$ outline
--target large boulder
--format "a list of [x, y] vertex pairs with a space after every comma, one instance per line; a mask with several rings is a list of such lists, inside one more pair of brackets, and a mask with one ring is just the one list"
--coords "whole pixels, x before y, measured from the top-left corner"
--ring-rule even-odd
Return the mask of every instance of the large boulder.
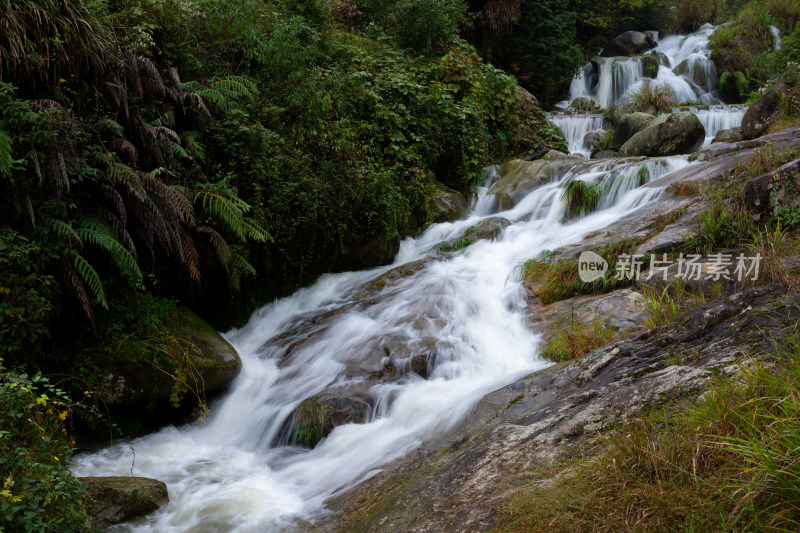
[[236, 378], [241, 369], [241, 360], [234, 348], [206, 322], [188, 309], [178, 308], [172, 314], [168, 321], [176, 330], [174, 337], [165, 342], [160, 355], [167, 362], [159, 364], [153, 361], [128, 357], [111, 358], [107, 361], [100, 361], [99, 383], [98, 391], [105, 408], [114, 411], [118, 410], [135, 412], [152, 403], [168, 404], [169, 400], [188, 392], [190, 396], [202, 397], [206, 394], [220, 390]]
[[621, 157], [642, 155], [652, 157], [667, 156], [692, 153], [701, 147], [705, 138], [705, 129], [697, 116], [690, 112], [682, 112], [680, 113], [663, 115], [650, 122], [645, 128], [637, 133], [621, 147], [620, 152]]
[[122, 522], [146, 515], [166, 505], [169, 501], [167, 486], [163, 482], [149, 478], [126, 476], [117, 477], [89, 477], [77, 478], [86, 486], [87, 494], [85, 505], [93, 529], [100, 530]]
[[768, 90], [751, 105], [745, 114], [742, 120], [742, 131], [746, 139], [754, 139], [766, 133], [769, 128], [783, 113], [783, 105], [781, 95], [783, 86], [779, 85]]
[[500, 168], [498, 181], [489, 189], [489, 194], [494, 196], [498, 207], [504, 209], [510, 209], [533, 189], [560, 177], [559, 172], [578, 163], [578, 160], [571, 158], [557, 160], [551, 161], [544, 160], [526, 161], [518, 159], [507, 162]]
[[741, 127], [721, 130], [717, 132], [713, 140], [713, 143], [733, 143], [738, 142], [744, 140], [744, 135]]
[[618, 36], [609, 43], [603, 50], [601, 54], [602, 57], [627, 56], [636, 55], [640, 54], [656, 46], [654, 39], [644, 33], [630, 30]]
[[618, 152], [624, 144], [632, 137], [641, 131], [655, 119], [653, 115], [637, 112], [622, 116], [615, 127], [611, 145], [611, 149]]
[[396, 232], [388, 237], [384, 233], [379, 233], [355, 246], [350, 252], [343, 257], [337, 265], [337, 270], [361, 270], [391, 264], [399, 251], [401, 240], [400, 233]]
[[457, 191], [446, 187], [441, 187], [431, 206], [431, 220], [436, 223], [443, 222], [447, 222], [464, 218], [469, 210], [469, 205], [464, 195]]

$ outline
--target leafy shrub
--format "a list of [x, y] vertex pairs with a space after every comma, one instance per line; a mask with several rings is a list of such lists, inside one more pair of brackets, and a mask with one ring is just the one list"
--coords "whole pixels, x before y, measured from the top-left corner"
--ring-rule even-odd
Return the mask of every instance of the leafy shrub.
[[460, 0], [396, 0], [384, 9], [387, 9], [383, 23], [388, 33], [394, 36], [400, 46], [419, 52], [433, 52], [438, 45], [449, 46], [458, 34], [459, 27], [465, 24], [466, 20], [464, 3]]
[[54, 307], [53, 301], [56, 296], [56, 282], [53, 276], [46, 273], [46, 265], [55, 257], [52, 253], [31, 242], [9, 228], [2, 228], [0, 234], [0, 295], [0, 352], [8, 361], [10, 357], [18, 357], [22, 354], [36, 355], [43, 340], [50, 337], [50, 320]]
[[79, 532], [88, 530], [88, 520], [82, 502], [85, 490], [67, 469], [74, 443], [68, 433], [70, 412], [73, 406], [64, 393], [39, 374], [32, 376], [7, 370], [0, 359], [0, 480], [0, 521], [5, 531]]

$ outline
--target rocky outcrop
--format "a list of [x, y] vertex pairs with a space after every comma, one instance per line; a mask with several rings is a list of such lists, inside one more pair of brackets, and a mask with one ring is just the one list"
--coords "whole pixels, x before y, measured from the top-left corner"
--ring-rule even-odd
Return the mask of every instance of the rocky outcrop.
[[627, 31], [614, 39], [602, 50], [601, 57], [628, 56], [641, 54], [644, 52], [656, 46], [655, 40], [650, 36], [644, 33], [636, 31]]
[[344, 257], [339, 266], [339, 270], [358, 270], [371, 268], [384, 265], [391, 264], [399, 251], [401, 239], [400, 233], [396, 232], [387, 238], [385, 235], [379, 234], [359, 244], [348, 254]]
[[[552, 303], [548, 305], [532, 304], [528, 310], [529, 322], [533, 329], [541, 333], [546, 341], [560, 330], [576, 324], [591, 324], [596, 321], [620, 334], [625, 334], [642, 329], [647, 317], [644, 298], [640, 293], [630, 289], [622, 289], [605, 294], [582, 296]], [[528, 297], [535, 302], [535, 297], [529, 292]]]
[[737, 128], [733, 128], [718, 131], [713, 139], [713, 143], [733, 143], [738, 142], [744, 140], [744, 135], [741, 127]]
[[469, 209], [469, 205], [464, 195], [457, 191], [446, 187], [441, 187], [433, 202], [431, 209], [431, 220], [436, 223], [457, 220], [465, 217], [468, 213]]
[[119, 477], [90, 477], [78, 478], [86, 487], [87, 492], [85, 502], [86, 509], [94, 529], [103, 529], [116, 524], [146, 515], [166, 505], [169, 501], [168, 493], [166, 484], [155, 479], [136, 477], [121, 476]]
[[745, 201], [756, 222], [760, 222], [783, 213], [800, 213], [800, 158], [783, 165], [777, 170], [749, 180], [745, 186]]
[[489, 194], [494, 196], [498, 207], [509, 210], [513, 206], [533, 189], [553, 180], [559, 175], [558, 171], [567, 167], [574, 166], [576, 162], [574, 158], [566, 158], [552, 161], [540, 160], [531, 161], [515, 160], [507, 162], [500, 168], [498, 181], [490, 188]]
[[644, 156], [657, 157], [692, 153], [701, 147], [705, 138], [705, 129], [697, 116], [690, 112], [682, 112], [674, 114], [667, 114], [658, 117], [628, 140], [619, 151], [621, 156]]
[[99, 395], [105, 407], [111, 410], [136, 411], [153, 402], [166, 404], [173, 394], [182, 392], [201, 397], [220, 390], [233, 380], [241, 371], [241, 361], [235, 349], [205, 321], [187, 309], [179, 307], [168, 320], [177, 330], [174, 341], [165, 342], [163, 349], [167, 362], [160, 366], [148, 360], [132, 359], [101, 361]]
[[783, 88], [781, 84], [768, 90], [749, 107], [742, 120], [742, 131], [746, 139], [754, 139], [766, 133], [769, 128], [783, 113], [783, 105], [781, 95]]
[[532, 374], [486, 396], [456, 431], [427, 441], [416, 453], [391, 465], [355, 490], [330, 502], [332, 509], [342, 511], [332, 522], [319, 527], [325, 531], [355, 531], [472, 532], [492, 530], [498, 506], [506, 499], [509, 487], [535, 479], [544, 479], [559, 457], [592, 449], [590, 436], [638, 415], [644, 410], [676, 398], [701, 394], [715, 375], [738, 373], [750, 354], [772, 353], [771, 335], [778, 338], [791, 332], [800, 316], [800, 297], [795, 293], [788, 294], [774, 287], [755, 287], [719, 299], [694, 310], [675, 323], [594, 350], [579, 360], [560, 364]]
[[615, 127], [611, 145], [611, 149], [615, 151], [619, 151], [623, 145], [635, 135], [641, 131], [656, 118], [652, 115], [638, 112], [634, 112], [620, 118]]

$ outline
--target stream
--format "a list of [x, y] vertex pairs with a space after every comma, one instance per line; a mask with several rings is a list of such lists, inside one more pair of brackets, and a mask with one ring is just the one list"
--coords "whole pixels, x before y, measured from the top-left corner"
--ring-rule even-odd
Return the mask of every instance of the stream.
[[[371, 270], [322, 276], [315, 284], [257, 310], [244, 327], [224, 334], [241, 356], [244, 368], [225, 396], [211, 405], [209, 417], [182, 427], [166, 427], [156, 433], [73, 458], [72, 469], [78, 476], [138, 475], [167, 482], [171, 503], [151, 515], [113, 527], [113, 531], [147, 532], [295, 531], [327, 515], [326, 501], [376, 474], [385, 465], [419, 447], [422, 442], [457, 426], [484, 395], [548, 364], [538, 356], [542, 337], [530, 330], [519, 265], [544, 251], [581, 241], [586, 236], [659, 199], [664, 189], [640, 186], [643, 174], [649, 182], [690, 165], [687, 155], [641, 161], [623, 160], [576, 161], [549, 182], [531, 191], [510, 209], [498, 212], [489, 188], [497, 176], [496, 166], [487, 170], [485, 185], [477, 190], [470, 216], [464, 220], [433, 225], [416, 238], [405, 239], [393, 264]], [[339, 425], [312, 450], [291, 445], [285, 429], [302, 401], [321, 393], [361, 385], [372, 400], [362, 422]], [[406, 370], [394, 381], [371, 384], [353, 368], [387, 363], [389, 341], [409, 347], [433, 346], [426, 379]], [[585, 95], [616, 102], [642, 81], [633, 57], [619, 62], [612, 58], [595, 85], [576, 77], [571, 98]], [[576, 220], [566, 220], [562, 194], [571, 180], [611, 183], [596, 213]], [[511, 222], [494, 241], [481, 240], [459, 252], [445, 255], [433, 249], [438, 243], [459, 238], [472, 227], [494, 216]], [[682, 39], [670, 37], [659, 41], [659, 47], [672, 63], [706, 56], [709, 27], [696, 34]], [[573, 153], [584, 153], [583, 137], [594, 128], [602, 128], [602, 117], [561, 115], [550, 116], [567, 133]], [[427, 259], [422, 269], [367, 297], [359, 294], [364, 284], [397, 267]], [[742, 120], [737, 111], [719, 104], [719, 117], [709, 109], [705, 120], [722, 127]], [[661, 66], [658, 79], [672, 80], [675, 76], [668, 66]], [[409, 360], [393, 360], [399, 369], [408, 369]], [[622, 81], [610, 83], [604, 78], [618, 73]], [[303, 338], [290, 344], [279, 340], [299, 335]], [[702, 97], [714, 98], [715, 87]]]

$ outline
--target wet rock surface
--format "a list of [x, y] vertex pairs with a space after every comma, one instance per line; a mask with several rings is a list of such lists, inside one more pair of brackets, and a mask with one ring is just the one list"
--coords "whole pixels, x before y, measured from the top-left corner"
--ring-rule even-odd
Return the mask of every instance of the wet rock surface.
[[120, 477], [83, 477], [78, 480], [85, 485], [87, 490], [86, 501], [86, 507], [93, 529], [103, 529], [116, 524], [146, 515], [166, 505], [169, 501], [166, 483], [154, 479], [138, 477], [118, 476]]
[[662, 115], [650, 122], [641, 130], [630, 138], [619, 150], [621, 156], [636, 156], [641, 155], [654, 157], [693, 153], [701, 147], [705, 138], [705, 129], [696, 115], [690, 112], [682, 112], [678, 113]]
[[446, 222], [460, 219], [465, 217], [469, 211], [469, 205], [464, 195], [457, 191], [446, 187], [442, 187], [433, 202], [431, 210], [431, 218], [433, 222]]
[[700, 393], [715, 375], [736, 373], [747, 356], [771, 352], [769, 335], [780, 336], [792, 330], [800, 316], [800, 297], [771, 286], [745, 289], [695, 309], [675, 323], [600, 347], [577, 361], [559, 364], [525, 377], [485, 397], [458, 430], [431, 440], [413, 455], [391, 465], [351, 493], [330, 503], [334, 509], [342, 511], [336, 520], [320, 526], [319, 531], [484, 531], [492, 528], [497, 508], [510, 488], [536, 475], [537, 468], [546, 468], [566, 450], [583, 447], [590, 435], [631, 418], [651, 407], [667, 401]]

